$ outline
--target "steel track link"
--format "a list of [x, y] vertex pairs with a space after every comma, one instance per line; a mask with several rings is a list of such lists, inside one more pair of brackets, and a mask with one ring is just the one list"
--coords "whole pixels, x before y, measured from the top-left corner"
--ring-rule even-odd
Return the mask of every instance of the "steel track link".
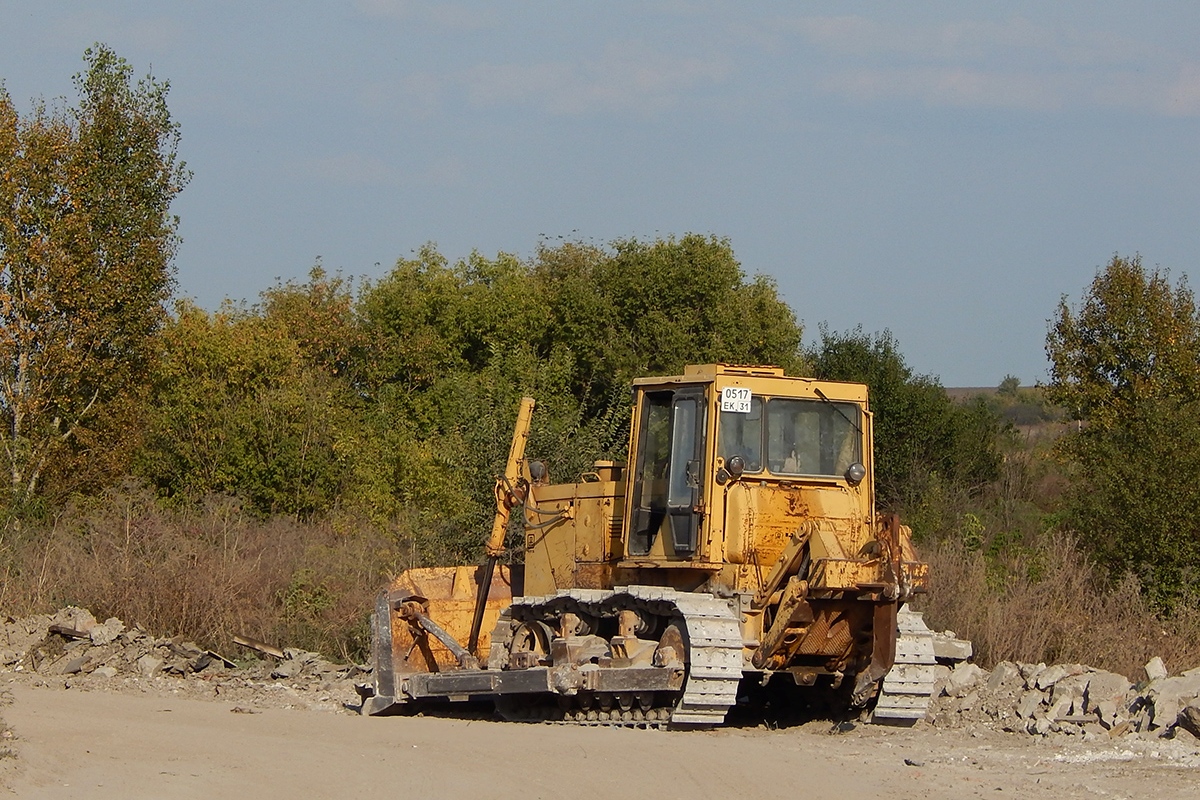
[[[739, 620], [728, 602], [707, 594], [680, 592], [667, 587], [627, 586], [609, 590], [577, 589], [561, 590], [555, 594], [541, 597], [518, 597], [498, 621], [492, 643], [503, 645], [505, 651], [512, 635], [511, 621], [537, 617], [540, 608], [551, 609], [564, 604], [598, 618], [611, 609], [614, 598], [630, 598], [637, 607], [666, 620], [682, 619], [688, 643], [688, 674], [682, 695], [673, 708], [632, 709], [627, 711], [563, 710], [546, 709], [544, 721], [565, 724], [603, 725], [621, 727], [690, 727], [720, 725], [735, 702], [743, 667], [743, 646]], [[498, 660], [489, 659], [490, 665], [499, 666]], [[493, 645], [493, 652], [503, 652]]]
[[912, 723], [924, 718], [933, 697], [936, 661], [933, 646], [933, 634], [923, 621], [923, 613], [904, 608], [897, 615], [898, 632], [894, 665], [884, 678], [872, 717], [873, 721]]

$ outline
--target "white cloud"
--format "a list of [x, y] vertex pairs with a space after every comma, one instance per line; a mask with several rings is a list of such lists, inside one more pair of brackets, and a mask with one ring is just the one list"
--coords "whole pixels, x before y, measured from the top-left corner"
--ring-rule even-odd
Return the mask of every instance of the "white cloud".
[[637, 43], [609, 44], [597, 58], [527, 64], [483, 64], [464, 71], [454, 79], [466, 89], [470, 101], [478, 105], [493, 105], [514, 103], [543, 105], [553, 113], [574, 114], [602, 111], [634, 110], [656, 112], [675, 106], [684, 92], [705, 84], [719, 83], [729, 76], [730, 67], [724, 59], [669, 55]]
[[538, 108], [550, 114], [569, 115], [633, 111], [652, 114], [678, 106], [685, 93], [703, 86], [721, 83], [729, 77], [732, 69], [726, 59], [670, 55], [638, 43], [612, 43], [593, 58], [522, 63], [484, 63], [439, 75], [428, 71], [407, 74], [396, 81], [371, 83], [359, 91], [360, 101], [368, 108], [398, 112], [411, 118], [426, 119], [440, 112], [450, 97], [458, 93], [476, 107], [522, 106]]
[[490, 27], [496, 24], [499, 18], [496, 11], [470, 8], [461, 4], [437, 2], [433, 0], [357, 0], [355, 5], [359, 12], [369, 17], [422, 22], [445, 28], [467, 30]]
[[1164, 49], [1114, 33], [1039, 25], [1019, 17], [1003, 21], [962, 21], [927, 24], [893, 24], [860, 16], [797, 17], [777, 24], [775, 32], [795, 35], [832, 58], [814, 69], [813, 82], [824, 90], [858, 100], [915, 99], [930, 106], [1010, 108], [1033, 110], [1055, 110], [1070, 107], [1119, 109], [1175, 116], [1200, 116], [1200, 67]]
[[1173, 80], [1161, 84], [1153, 106], [1165, 116], [1200, 117], [1200, 63], [1193, 63], [1182, 64]]
[[900, 58], [923, 63], [950, 62], [984, 62], [1004, 64], [1026, 63], [1031, 60], [1068, 66], [1086, 66], [1127, 64], [1144, 60], [1152, 50], [1141, 43], [1105, 33], [1048, 28], [1019, 17], [1000, 22], [975, 20], [955, 21], [925, 25], [892, 23], [859, 16], [796, 18], [779, 22], [779, 30], [795, 32], [809, 42], [836, 54], [861, 58]]
[[875, 100], [893, 97], [915, 98], [930, 106], [973, 107], [1001, 107], [1034, 110], [1053, 110], [1062, 107], [1067, 92], [1059, 81], [1048, 81], [1044, 76], [1032, 73], [996, 73], [961, 67], [917, 67], [898, 69], [863, 69], [839, 71], [823, 79], [819, 85], [826, 90], [864, 100]]

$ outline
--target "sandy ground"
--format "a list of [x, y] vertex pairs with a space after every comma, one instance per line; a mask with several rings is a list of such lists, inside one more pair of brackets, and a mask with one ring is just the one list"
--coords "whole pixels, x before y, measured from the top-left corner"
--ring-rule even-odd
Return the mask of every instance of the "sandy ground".
[[600, 797], [711, 798], [792, 796], [796, 797], [989, 798], [1011, 796], [1067, 798], [1182, 798], [1200, 795], [1200, 742], [1192, 739], [1168, 741], [1140, 739], [1081, 741], [1079, 737], [1029, 737], [986, 729], [943, 731], [924, 725], [908, 730], [859, 725], [838, 732], [826, 721], [774, 732], [761, 727], [697, 732], [652, 731], [509, 723], [478, 719], [423, 717], [363, 718], [352, 714], [273, 707], [256, 708], [227, 699], [201, 699], [165, 691], [119, 692], [33, 685], [13, 678], [7, 687], [13, 702], [0, 712], [14, 736], [5, 743], [16, 757], [0, 759], [0, 779], [10, 797], [47, 798], [378, 797], [382, 796], [524, 798]]

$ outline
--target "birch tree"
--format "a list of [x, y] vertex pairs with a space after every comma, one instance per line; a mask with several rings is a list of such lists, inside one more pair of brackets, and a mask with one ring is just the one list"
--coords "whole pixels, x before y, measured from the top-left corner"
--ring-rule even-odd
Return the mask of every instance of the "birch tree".
[[177, 218], [169, 214], [170, 203], [190, 177], [176, 153], [180, 134], [166, 107], [167, 84], [148, 77], [133, 83], [131, 66], [104, 45], [85, 51], [86, 70], [74, 79], [80, 102], [76, 108], [48, 107], [41, 102], [22, 118], [6, 91], [0, 86], [0, 420], [3, 426], [2, 456], [9, 504], [19, 506], [38, 494], [49, 471], [90, 450], [102, 454], [123, 443], [111, 440], [113, 412], [127, 413], [145, 378], [173, 284], [171, 263], [177, 244]]

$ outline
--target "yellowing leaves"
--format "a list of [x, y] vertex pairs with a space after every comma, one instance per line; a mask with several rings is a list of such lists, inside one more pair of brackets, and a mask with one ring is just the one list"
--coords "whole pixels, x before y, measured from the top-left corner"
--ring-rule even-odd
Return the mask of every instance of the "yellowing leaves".
[[0, 93], [0, 414], [2, 421], [7, 504], [23, 504], [37, 495], [49, 479], [59, 492], [114, 478], [91, 468], [102, 462], [121, 472], [128, 466], [110, 454], [129, 452], [136, 428], [137, 405], [154, 351], [154, 340], [165, 319], [164, 303], [171, 291], [170, 261], [175, 245], [175, 220], [165, 212], [188, 175], [174, 154], [179, 134], [165, 106], [165, 87], [149, 77], [133, 87], [129, 66], [100, 44], [86, 53], [88, 69], [75, 80], [81, 96], [78, 108], [48, 110], [40, 104], [22, 120], [7, 95]]

